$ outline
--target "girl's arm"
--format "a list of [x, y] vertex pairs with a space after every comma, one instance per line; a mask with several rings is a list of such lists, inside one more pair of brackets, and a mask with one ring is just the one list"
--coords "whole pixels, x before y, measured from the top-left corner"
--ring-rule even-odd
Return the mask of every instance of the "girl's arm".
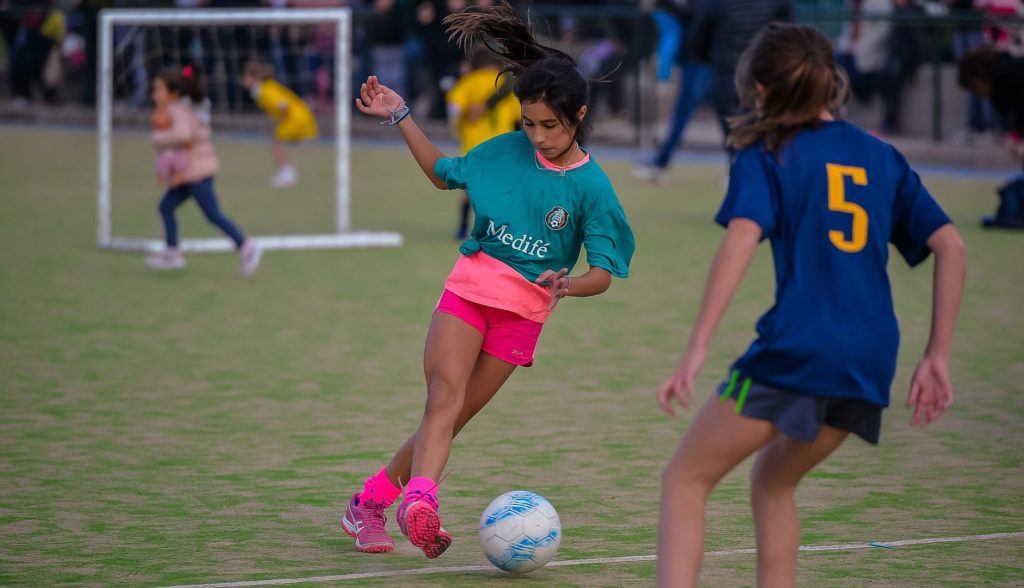
[[426, 136], [411, 117], [411, 115], [406, 117], [397, 125], [417, 163], [428, 179], [439, 189], [448, 190], [448, 185], [434, 174], [434, 167], [438, 160], [446, 156]]
[[760, 226], [750, 219], [735, 218], [729, 222], [726, 234], [721, 243], [712, 264], [703, 294], [699, 312], [685, 352], [679, 362], [675, 371], [661, 386], [658, 393], [659, 404], [662, 410], [671, 416], [675, 414], [669, 400], [674, 397], [685, 410], [692, 402], [694, 381], [706, 359], [709, 342], [734, 294], [738, 288], [755, 253], [762, 234]]
[[[448, 189], [447, 184], [433, 173], [436, 161], [445, 156], [425, 135], [407, 113], [397, 125], [418, 165], [430, 181], [439, 189]], [[391, 119], [394, 113], [405, 108], [405, 101], [395, 92], [380, 83], [376, 76], [369, 76], [360, 88], [360, 97], [356, 101], [357, 108], [365, 114], [387, 119]]]
[[927, 242], [935, 257], [933, 288], [933, 305], [930, 337], [924, 355], [915, 369], [906, 405], [915, 409], [910, 425], [923, 427], [943, 414], [953, 401], [953, 391], [949, 375], [948, 364], [955, 323], [962, 297], [965, 279], [966, 255], [964, 242], [955, 227], [950, 223], [933, 232]]
[[171, 118], [171, 128], [164, 130], [153, 131], [151, 135], [152, 142], [159, 148], [185, 146], [192, 142], [192, 127], [189, 113], [182, 107], [172, 106], [168, 108], [168, 112]]
[[551, 294], [551, 302], [548, 308], [554, 308], [560, 299], [567, 296], [586, 297], [602, 294], [610, 287], [612, 279], [611, 273], [602, 268], [591, 266], [589, 270], [580, 276], [571, 277], [567, 275], [568, 271], [565, 267], [556, 272], [552, 270], [546, 270], [536, 279], [535, 283], [549, 286]]

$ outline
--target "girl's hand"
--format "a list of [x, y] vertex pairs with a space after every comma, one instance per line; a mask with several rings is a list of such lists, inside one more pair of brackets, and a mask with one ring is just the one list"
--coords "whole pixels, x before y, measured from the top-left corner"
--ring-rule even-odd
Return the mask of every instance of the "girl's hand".
[[923, 428], [943, 414], [953, 404], [953, 391], [948, 370], [947, 358], [925, 355], [918, 364], [913, 375], [906, 405], [915, 409], [909, 425]]
[[376, 76], [369, 76], [366, 81], [360, 87], [360, 98], [356, 98], [356, 106], [362, 113], [386, 119], [390, 118], [392, 112], [403, 106], [405, 102], [402, 97], [387, 87], [381, 84]]
[[707, 359], [707, 350], [703, 347], [689, 347], [680, 360], [674, 372], [661, 386], [658, 391], [658, 402], [662, 411], [671, 416], [676, 416], [671, 403], [673, 397], [684, 410], [688, 410], [693, 400], [694, 381]]
[[552, 270], [547, 270], [540, 275], [534, 282], [542, 285], [548, 284], [551, 296], [551, 301], [546, 310], [552, 310], [562, 298], [568, 295], [570, 286], [570, 280], [567, 268], [563, 268], [556, 272]]

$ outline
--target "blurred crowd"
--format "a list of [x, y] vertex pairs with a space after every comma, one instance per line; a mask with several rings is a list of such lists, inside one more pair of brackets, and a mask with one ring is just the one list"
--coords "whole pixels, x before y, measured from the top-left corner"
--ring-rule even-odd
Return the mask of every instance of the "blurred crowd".
[[[441, 23], [444, 17], [472, 5], [490, 5], [493, 0], [182, 0], [148, 3], [137, 0], [0, 0], [0, 35], [3, 39], [7, 84], [0, 95], [9, 94], [20, 106], [33, 101], [48, 103], [76, 101], [91, 105], [95, 100], [95, 74], [98, 12], [105, 8], [326, 8], [348, 6], [356, 13], [353, 42], [353, 66], [356, 80], [373, 71], [435, 119], [445, 117], [444, 95], [466, 67], [464, 52], [448, 39]], [[214, 108], [234, 110], [253, 106], [238, 84], [242, 63], [255, 58], [273, 63], [277, 79], [314, 104], [333, 102], [334, 30], [330, 25], [306, 27], [156, 27], [143, 31], [124, 26], [115, 28], [115, 84], [118, 97], [139, 105], [146, 102], [151, 73], [171, 63], [192, 63], [224, 75], [209, 77]], [[619, 7], [619, 12], [581, 18], [558, 11], [559, 4], [571, 5], [575, 2], [512, 2], [518, 7], [540, 10], [533, 20], [547, 40], [579, 56], [580, 67], [588, 77], [605, 79], [594, 89], [609, 110], [620, 114], [625, 104], [622, 74], [636, 63], [628, 49], [636, 42], [633, 19], [617, 17], [636, 10], [636, 3], [622, 0], [597, 0], [586, 4]]]
[[[1024, 3], [1020, 0], [945, 0], [941, 2], [915, 2], [911, 0], [849, 0], [850, 15], [837, 42], [837, 49], [840, 60], [850, 77], [852, 91], [856, 99], [866, 101], [877, 95], [882, 103], [882, 118], [877, 128], [881, 134], [898, 134], [902, 129], [903, 92], [929, 53], [927, 29], [917, 24], [931, 16], [948, 16], [953, 25], [942, 45], [948, 59], [959, 61], [970, 52], [986, 47], [1015, 56], [1024, 56], [1024, 30], [1015, 22], [1024, 15]], [[972, 94], [968, 99], [968, 127], [964, 130], [969, 136], [994, 128], [996, 115], [988, 101]]]
[[[412, 103], [418, 114], [440, 119], [445, 117], [444, 95], [466, 67], [464, 53], [446, 38], [441, 22], [445, 16], [471, 5], [489, 5], [493, 0], [0, 0], [0, 73], [0, 97], [9, 97], [18, 107], [31, 103], [96, 102], [97, 15], [104, 8], [297, 8], [352, 7], [356, 15], [353, 42], [354, 81], [373, 71]], [[516, 0], [511, 3], [529, 11], [536, 30], [544, 40], [577, 56], [583, 75], [594, 80], [595, 103], [601, 115], [624, 116], [639, 101], [637, 75], [643, 63], [653, 63], [653, 78], [673, 89], [658, 96], [677, 100], [673, 133], [680, 134], [690, 111], [703, 101], [711, 101], [722, 118], [731, 112], [732, 96], [729, 63], [715, 63], [716, 59], [736, 60], [746, 37], [731, 39], [732, 46], [715, 53], [708, 25], [694, 22], [695, 14], [721, 11], [731, 2], [712, 0]], [[1024, 55], [1024, 0], [785, 0], [786, 13], [771, 8], [766, 14], [815, 19], [823, 7], [830, 16], [818, 23], [836, 37], [837, 56], [849, 73], [855, 99], [880, 102], [882, 116], [874, 129], [881, 134], [898, 134], [902, 131], [904, 91], [924, 62], [936, 59], [950, 64], [982, 46], [1012, 55]], [[118, 27], [115, 31], [115, 99], [144, 107], [152, 73], [171, 63], [192, 63], [221, 75], [209, 77], [213, 107], [224, 111], [255, 108], [238, 82], [243, 64], [253, 57], [273, 64], [276, 78], [317, 108], [333, 104], [334, 30], [330, 27], [233, 27]], [[969, 100], [967, 138], [995, 127], [999, 116], [984, 97], [973, 95]], [[757, 12], [774, 1], [750, 2]], [[740, 2], [737, 14], [752, 15]]]

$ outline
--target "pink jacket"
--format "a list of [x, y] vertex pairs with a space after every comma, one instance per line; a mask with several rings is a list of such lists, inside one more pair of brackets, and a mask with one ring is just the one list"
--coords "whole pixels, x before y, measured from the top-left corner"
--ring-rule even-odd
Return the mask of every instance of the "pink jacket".
[[171, 128], [152, 132], [151, 139], [158, 148], [175, 147], [187, 147], [189, 154], [189, 164], [184, 173], [184, 182], [196, 182], [216, 175], [219, 169], [219, 162], [212, 143], [212, 130], [207, 120], [198, 113], [186, 97], [168, 106], [168, 112], [172, 120]]

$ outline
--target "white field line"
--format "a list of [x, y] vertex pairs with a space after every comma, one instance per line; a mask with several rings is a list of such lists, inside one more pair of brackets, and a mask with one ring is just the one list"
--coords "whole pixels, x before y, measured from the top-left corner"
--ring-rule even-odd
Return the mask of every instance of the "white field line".
[[[431, 567], [405, 570], [343, 574], [339, 575], [201, 584], [172, 586], [167, 588], [233, 588], [288, 585], [302, 583], [318, 583], [368, 579], [455, 573], [494, 571], [493, 566], [470, 566]], [[904, 546], [1024, 538], [1024, 532], [1010, 532], [954, 537], [924, 538], [879, 542], [802, 546], [798, 549], [803, 552], [849, 551], [876, 548], [894, 548]], [[632, 556], [552, 561], [545, 567], [559, 567], [601, 564], [611, 564], [650, 561], [657, 559], [655, 555]], [[706, 552], [704, 557], [715, 557], [744, 554], [753, 554], [757, 551], [752, 548], [737, 549]]]

